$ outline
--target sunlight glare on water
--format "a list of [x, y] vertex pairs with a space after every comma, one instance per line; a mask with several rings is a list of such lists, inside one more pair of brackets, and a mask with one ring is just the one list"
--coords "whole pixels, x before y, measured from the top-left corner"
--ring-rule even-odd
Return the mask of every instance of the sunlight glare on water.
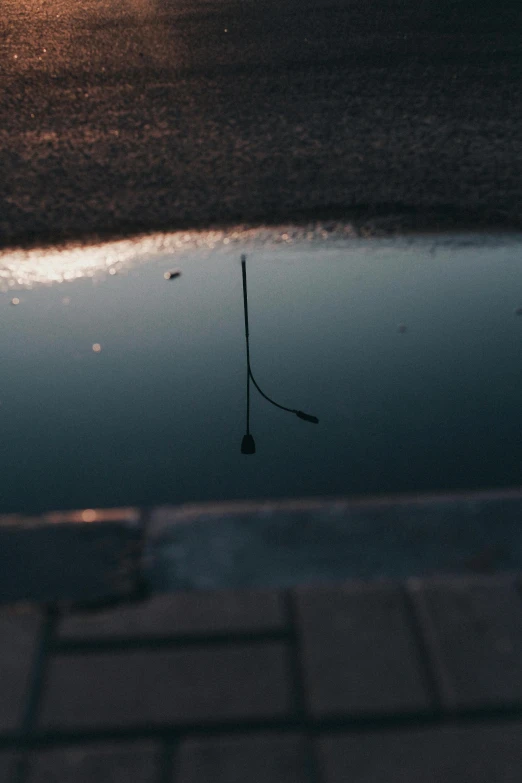
[[10, 250], [0, 251], [0, 290], [5, 291], [44, 285], [69, 282], [85, 278], [104, 278], [107, 274], [114, 275], [138, 263], [166, 253], [178, 254], [192, 250], [207, 250], [240, 244], [250, 246], [264, 246], [269, 243], [280, 244], [291, 244], [295, 242], [323, 241], [327, 239], [353, 237], [354, 233], [352, 226], [341, 224], [318, 224], [307, 227], [245, 228], [205, 231], [183, 231], [170, 234], [159, 233], [146, 236], [97, 244], [79, 245], [65, 245], [61, 247]]

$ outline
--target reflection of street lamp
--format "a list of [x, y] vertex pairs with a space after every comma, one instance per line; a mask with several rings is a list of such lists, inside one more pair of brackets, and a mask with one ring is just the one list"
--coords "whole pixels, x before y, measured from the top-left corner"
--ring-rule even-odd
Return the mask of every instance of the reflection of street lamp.
[[241, 445], [241, 453], [246, 454], [255, 454], [255, 442], [253, 437], [248, 431], [243, 437]]
[[263, 392], [257, 383], [252, 373], [250, 362], [249, 333], [248, 316], [247, 286], [246, 273], [246, 258], [243, 254], [241, 257], [243, 286], [244, 313], [245, 323], [246, 349], [247, 361], [247, 408], [246, 433], [243, 437], [241, 447], [241, 453], [246, 454], [251, 454], [255, 453], [255, 442], [253, 437], [250, 432], [250, 379], [262, 397], [273, 405], [285, 411], [293, 413], [301, 419], [313, 423], [318, 423], [318, 418], [299, 410], [286, 407], [281, 405], [270, 398]]

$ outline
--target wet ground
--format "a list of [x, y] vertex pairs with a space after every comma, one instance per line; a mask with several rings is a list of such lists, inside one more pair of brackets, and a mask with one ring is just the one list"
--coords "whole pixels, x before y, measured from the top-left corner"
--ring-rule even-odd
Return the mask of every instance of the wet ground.
[[[277, 232], [185, 233], [70, 250], [0, 255], [2, 377], [0, 383], [2, 512], [261, 498], [368, 494], [518, 486], [522, 469], [520, 344], [521, 338], [520, 235], [462, 235], [363, 240], [348, 236], [351, 227], [339, 224], [329, 230], [283, 227]], [[251, 370], [258, 388], [277, 405], [264, 398], [250, 379], [250, 415], [247, 423], [247, 380], [242, 253], [246, 254]], [[247, 431], [255, 444], [255, 454], [241, 453]], [[317, 417], [317, 424], [295, 416], [295, 410]]]
[[370, 226], [414, 227], [501, 224], [520, 227], [522, 155], [518, 117], [522, 114], [519, 2], [434, 2], [358, 1], [298, 2], [291, 0], [196, 2], [149, 0], [34, 3], [30, 0], [3, 0], [0, 24], [1, 79], [0, 84], [0, 245], [47, 241], [99, 233], [103, 235], [242, 221], [267, 222], [339, 216]]

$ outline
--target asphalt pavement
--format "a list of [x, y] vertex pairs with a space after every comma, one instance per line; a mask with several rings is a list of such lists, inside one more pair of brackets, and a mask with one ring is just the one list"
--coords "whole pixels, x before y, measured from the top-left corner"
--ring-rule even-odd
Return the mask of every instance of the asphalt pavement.
[[0, 30], [0, 246], [198, 226], [257, 223], [330, 217], [353, 220], [360, 226], [392, 228], [522, 224], [521, 50], [522, 14], [518, 0], [473, 4], [466, 0], [333, 0], [258, 0], [194, 2], [183, 0], [52, 0], [38, 5], [31, 0], [3, 0]]

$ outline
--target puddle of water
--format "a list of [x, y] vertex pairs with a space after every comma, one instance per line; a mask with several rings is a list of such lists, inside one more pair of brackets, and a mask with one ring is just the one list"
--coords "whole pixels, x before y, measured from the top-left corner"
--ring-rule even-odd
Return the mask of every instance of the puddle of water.
[[[215, 500], [379, 493], [519, 485], [522, 468], [520, 347], [522, 342], [521, 238], [513, 235], [346, 240], [347, 228], [332, 229], [166, 235], [84, 249], [0, 255], [1, 373], [0, 382], [1, 512]], [[241, 253], [246, 253], [251, 368], [259, 388], [279, 405], [318, 417], [317, 425], [270, 404], [250, 381], [250, 433], [256, 450], [246, 436], [247, 374]], [[166, 280], [165, 274], [177, 270], [182, 274]]]

